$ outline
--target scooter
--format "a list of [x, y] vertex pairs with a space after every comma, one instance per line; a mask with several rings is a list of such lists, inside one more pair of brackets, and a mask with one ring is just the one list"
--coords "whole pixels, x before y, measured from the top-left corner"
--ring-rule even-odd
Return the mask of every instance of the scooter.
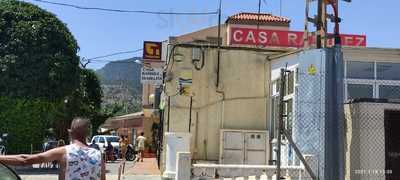
[[132, 144], [129, 144], [127, 148], [126, 154], [125, 157], [127, 161], [131, 161], [135, 160], [138, 153], [137, 150], [136, 152]]
[[6, 153], [6, 140], [8, 136], [8, 135], [7, 133], [3, 133], [0, 137], [0, 155], [5, 155]]

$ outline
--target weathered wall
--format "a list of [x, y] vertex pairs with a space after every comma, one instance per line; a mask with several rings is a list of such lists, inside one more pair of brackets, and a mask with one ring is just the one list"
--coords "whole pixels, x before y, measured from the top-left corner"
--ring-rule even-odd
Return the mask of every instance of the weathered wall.
[[[267, 130], [267, 124], [269, 85], [269, 62], [267, 59], [267, 53], [257, 52], [250, 50], [229, 50], [225, 49], [221, 50], [220, 71], [220, 84], [218, 89], [216, 88], [217, 70], [217, 49], [205, 49], [205, 65], [203, 69], [199, 71], [194, 68], [191, 62], [192, 52], [192, 48], [177, 47], [175, 52], [184, 55], [184, 62], [179, 62], [169, 63], [167, 78], [172, 77], [172, 81], [166, 82], [166, 93], [170, 98], [171, 104], [170, 111], [169, 130], [172, 132], [189, 132], [189, 107], [190, 97], [181, 95], [176, 95], [178, 87], [177, 81], [181, 72], [185, 69], [191, 71], [193, 75], [193, 83], [192, 87], [193, 101], [192, 121], [191, 128], [192, 139], [191, 148], [194, 153], [194, 159], [211, 160], [218, 160], [219, 156], [219, 129]], [[165, 114], [166, 119], [165, 128], [167, 131], [168, 107], [166, 107]]]

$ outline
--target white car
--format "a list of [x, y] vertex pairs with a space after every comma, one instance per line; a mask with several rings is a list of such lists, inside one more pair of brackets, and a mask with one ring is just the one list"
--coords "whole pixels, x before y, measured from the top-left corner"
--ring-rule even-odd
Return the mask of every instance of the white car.
[[97, 144], [102, 151], [103, 153], [103, 151], [109, 144], [110, 142], [113, 147], [116, 153], [117, 152], [119, 151], [119, 138], [118, 136], [108, 135], [95, 135], [97, 136], [93, 136], [93, 137], [90, 144]]

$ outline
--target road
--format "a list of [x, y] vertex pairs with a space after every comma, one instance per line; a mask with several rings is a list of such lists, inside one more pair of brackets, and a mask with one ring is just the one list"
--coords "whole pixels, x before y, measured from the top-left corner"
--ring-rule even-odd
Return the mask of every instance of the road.
[[[21, 176], [22, 180], [58, 180], [58, 176], [56, 175], [23, 175]], [[161, 180], [161, 178], [160, 176], [144, 175], [132, 175], [128, 176], [125, 176], [121, 179], [126, 180]], [[117, 180], [119, 176], [115, 175], [107, 175], [107, 180]]]
[[[34, 168], [18, 170], [18, 174], [21, 176], [22, 180], [56, 180], [58, 179], [57, 170], [51, 169], [40, 169], [36, 167], [38, 166], [34, 166]], [[120, 163], [121, 162], [118, 161], [109, 163], [106, 164], [107, 176], [107, 180], [117, 180], [118, 178], [118, 171]], [[161, 177], [157, 175], [126, 175], [122, 178], [120, 179], [129, 180], [161, 180]], [[126, 162], [126, 170], [131, 169], [135, 166], [135, 162]]]

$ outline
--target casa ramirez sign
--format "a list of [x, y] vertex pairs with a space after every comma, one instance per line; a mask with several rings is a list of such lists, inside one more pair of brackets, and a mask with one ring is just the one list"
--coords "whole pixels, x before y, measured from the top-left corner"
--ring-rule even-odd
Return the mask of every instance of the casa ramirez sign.
[[143, 59], [146, 60], [161, 60], [161, 55], [162, 43], [160, 42], [144, 41], [143, 54]]
[[[288, 31], [272, 30], [249, 28], [239, 28], [232, 27], [230, 30], [230, 36], [229, 45], [261, 45], [266, 47], [270, 46], [275, 47], [294, 47], [299, 48], [304, 46], [304, 42], [303, 38], [304, 32], [294, 31]], [[366, 36], [362, 35], [353, 35], [341, 34], [342, 46], [362, 47], [366, 47]], [[334, 46], [334, 39], [327, 39], [328, 46]], [[316, 43], [315, 35], [309, 38], [312, 45]]]
[[141, 82], [142, 84], [146, 84], [159, 85], [163, 83], [163, 69], [161, 68], [157, 68], [143, 67], [141, 70]]

